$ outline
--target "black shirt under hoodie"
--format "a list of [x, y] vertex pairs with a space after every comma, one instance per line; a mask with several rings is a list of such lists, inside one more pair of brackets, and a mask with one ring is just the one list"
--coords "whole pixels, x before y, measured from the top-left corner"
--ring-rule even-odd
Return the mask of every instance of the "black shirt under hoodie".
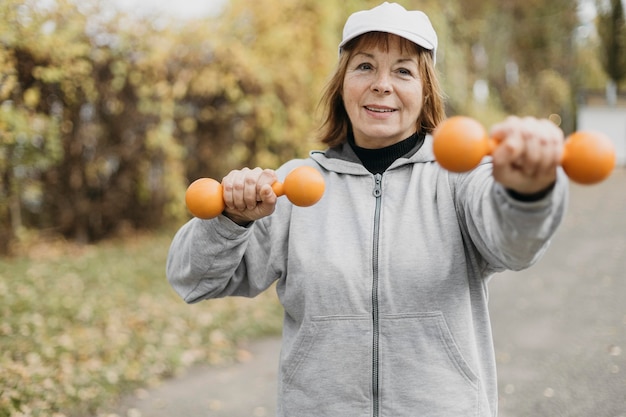
[[424, 141], [425, 137], [424, 133], [415, 133], [406, 139], [392, 145], [386, 147], [375, 149], [370, 149], [359, 147], [355, 142], [352, 132], [348, 133], [348, 141], [351, 147], [366, 169], [373, 174], [378, 174], [382, 173], [397, 159], [406, 155], [411, 151], [416, 151], [420, 148]]

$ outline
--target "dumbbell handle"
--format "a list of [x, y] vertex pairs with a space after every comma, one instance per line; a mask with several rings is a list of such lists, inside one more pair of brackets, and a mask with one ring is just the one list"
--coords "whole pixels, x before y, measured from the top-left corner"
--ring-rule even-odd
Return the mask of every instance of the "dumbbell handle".
[[[457, 172], [463, 172], [468, 171], [476, 167], [484, 157], [490, 155], [498, 145], [497, 141], [489, 137], [483, 126], [474, 119], [463, 116], [454, 116], [441, 123], [433, 133], [433, 152], [440, 165], [450, 171]], [[574, 181], [581, 184], [593, 184], [604, 180], [611, 174], [616, 162], [615, 148], [611, 140], [605, 135], [598, 132], [580, 131], [572, 134], [566, 138], [561, 165], [568, 176]]]
[[[272, 189], [277, 196], [285, 196], [295, 205], [302, 207], [308, 207], [318, 202], [324, 194], [325, 185], [323, 177], [315, 168], [308, 166], [300, 166], [289, 173], [286, 177], [284, 183], [276, 182], [272, 183]], [[209, 178], [201, 178], [194, 181], [188, 188], [185, 195], [185, 201], [188, 209], [195, 217], [206, 219], [214, 218], [223, 212], [225, 208], [222, 185], [216, 180]]]

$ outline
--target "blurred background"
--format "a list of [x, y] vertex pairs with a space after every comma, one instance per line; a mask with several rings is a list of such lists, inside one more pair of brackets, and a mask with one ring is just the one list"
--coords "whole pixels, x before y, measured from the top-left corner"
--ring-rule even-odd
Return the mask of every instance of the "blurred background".
[[[164, 260], [173, 231], [189, 217], [183, 202], [187, 184], [199, 177], [221, 178], [232, 169], [244, 166], [278, 167], [281, 163], [320, 147], [315, 139], [319, 118], [318, 100], [337, 59], [337, 48], [345, 19], [353, 11], [376, 6], [381, 1], [256, 0], [152, 1], [132, 0], [0, 0], [0, 416], [104, 416], [123, 393], [179, 373], [194, 363], [227, 363], [238, 359], [238, 341], [279, 333], [281, 312], [271, 293], [252, 303], [247, 300], [222, 300], [200, 311], [183, 305], [165, 283]], [[406, 7], [427, 12], [440, 38], [437, 64], [447, 96], [448, 114], [468, 114], [488, 125], [510, 114], [549, 117], [567, 133], [586, 126], [606, 131], [615, 142], [620, 166], [625, 164], [626, 134], [626, 24], [621, 0], [448, 0], [397, 1]]]
[[[30, 231], [46, 231], [83, 243], [94, 242], [129, 228], [148, 230], [187, 216], [181, 198], [189, 182], [204, 175], [220, 178], [236, 166], [262, 166], [272, 168], [315, 147], [315, 129], [319, 121], [317, 105], [323, 87], [336, 62], [337, 47], [345, 17], [355, 9], [377, 5], [378, 1], [321, 2], [300, 0], [218, 1], [195, 2], [196, 9], [166, 3], [133, 1], [3, 0], [0, 9], [3, 24], [0, 33], [0, 253], [6, 253]], [[600, 3], [570, 1], [445, 1], [404, 1], [404, 6], [424, 9], [431, 17], [440, 37], [438, 65], [448, 97], [449, 114], [460, 113], [477, 117], [488, 124], [508, 114], [550, 117], [568, 133], [576, 128], [578, 107], [594, 98], [610, 98], [615, 106], [624, 100], [618, 89], [626, 75], [626, 34], [622, 4], [618, 1]]]

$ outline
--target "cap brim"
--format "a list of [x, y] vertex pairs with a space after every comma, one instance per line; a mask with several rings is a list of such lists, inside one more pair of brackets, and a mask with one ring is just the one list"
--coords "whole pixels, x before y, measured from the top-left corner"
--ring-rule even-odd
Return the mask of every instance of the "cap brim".
[[341, 50], [345, 44], [358, 37], [366, 33], [371, 32], [381, 32], [393, 34], [408, 40], [420, 46], [425, 49], [433, 51], [434, 45], [428, 40], [418, 36], [415, 33], [411, 33], [404, 31], [392, 28], [377, 27], [376, 29], [369, 28], [365, 28], [358, 30], [354, 32], [348, 37], [343, 40], [339, 45], [339, 49]]

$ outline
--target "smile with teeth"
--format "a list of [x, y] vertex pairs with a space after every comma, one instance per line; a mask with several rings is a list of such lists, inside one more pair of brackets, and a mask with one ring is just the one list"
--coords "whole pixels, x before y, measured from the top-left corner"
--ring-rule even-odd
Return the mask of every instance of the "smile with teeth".
[[380, 108], [372, 107], [365, 106], [365, 109], [369, 111], [380, 113], [388, 113], [396, 111], [395, 109], [384, 108]]

